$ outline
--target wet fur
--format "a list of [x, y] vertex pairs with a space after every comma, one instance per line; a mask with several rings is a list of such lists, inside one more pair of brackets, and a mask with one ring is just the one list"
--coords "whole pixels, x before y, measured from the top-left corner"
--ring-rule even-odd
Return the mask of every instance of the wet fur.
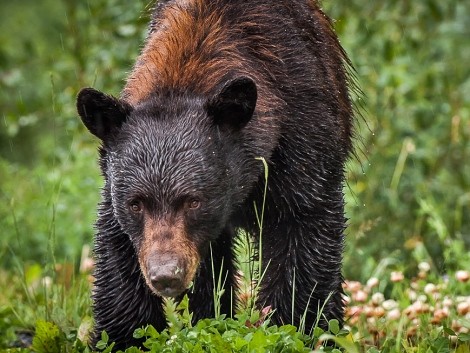
[[[348, 92], [347, 68], [348, 61], [334, 34], [330, 22], [314, 0], [258, 0], [176, 0], [159, 2], [153, 15], [148, 38], [121, 94], [121, 111], [138, 110], [135, 117], [122, 124], [136, 136], [150, 136], [143, 146], [155, 143], [148, 131], [154, 128], [151, 116], [162, 111], [159, 126], [167, 122], [179, 138], [188, 138], [188, 148], [220, 151], [225, 160], [214, 160], [210, 170], [226, 169], [229, 176], [221, 187], [228, 195], [225, 201], [214, 186], [208, 196], [220, 202], [220, 220], [213, 227], [219, 231], [211, 239], [215, 268], [227, 273], [226, 294], [222, 299], [222, 311], [228, 313], [231, 288], [234, 284], [232, 244], [236, 227], [245, 228], [256, 237], [259, 231], [253, 206], [262, 204], [264, 181], [262, 164], [255, 157], [264, 157], [270, 166], [263, 235], [263, 264], [268, 266], [259, 299], [259, 307], [270, 305], [276, 310], [272, 319], [274, 323], [298, 323], [307, 306], [306, 329], [310, 329], [317, 319], [317, 310], [332, 293], [322, 313], [327, 319], [343, 319], [341, 263], [345, 223], [343, 193], [343, 167], [350, 152], [353, 114]], [[139, 266], [137, 244], [124, 233], [122, 224], [118, 221], [119, 207], [113, 200], [111, 163], [120, 157], [114, 146], [119, 142], [104, 140], [101, 152], [101, 167], [106, 181], [99, 210], [95, 248], [96, 262], [94, 298], [95, 342], [103, 329], [120, 349], [138, 343], [132, 336], [133, 330], [148, 323], [162, 331], [165, 325], [160, 298], [150, 291]], [[258, 98], [254, 115], [243, 129], [224, 131], [221, 124], [218, 136], [223, 136], [212, 147], [204, 146], [208, 127], [200, 112], [206, 102], [227, 80], [239, 76], [248, 76], [257, 84]], [[195, 320], [213, 315], [211, 260], [207, 249], [194, 240], [201, 254], [201, 263], [190, 300]], [[171, 189], [184, 188], [184, 180], [190, 171], [176, 170]], [[170, 120], [181, 116], [194, 109], [196, 119]], [[182, 168], [191, 168], [189, 159], [179, 163]], [[295, 277], [294, 312], [290, 309]], [[215, 175], [208, 182], [218, 184], [222, 178]], [[189, 125], [191, 132], [177, 132]], [[124, 189], [129, 185], [113, 185]], [[163, 137], [171, 143], [171, 137]]]

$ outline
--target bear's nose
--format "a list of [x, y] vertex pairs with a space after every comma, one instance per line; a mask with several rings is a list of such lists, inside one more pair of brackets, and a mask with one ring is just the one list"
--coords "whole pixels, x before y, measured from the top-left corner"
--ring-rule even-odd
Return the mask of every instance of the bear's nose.
[[148, 277], [153, 287], [158, 294], [162, 296], [169, 297], [174, 297], [179, 295], [185, 290], [183, 280], [184, 280], [183, 271], [178, 265], [178, 263], [176, 260], [172, 260], [161, 265], [155, 265], [149, 266]]

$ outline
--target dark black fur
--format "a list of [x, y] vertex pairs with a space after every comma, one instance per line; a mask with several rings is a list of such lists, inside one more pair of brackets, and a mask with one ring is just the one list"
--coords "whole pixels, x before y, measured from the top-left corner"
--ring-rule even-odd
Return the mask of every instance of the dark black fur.
[[[203, 204], [197, 212], [185, 215], [184, 224], [201, 257], [201, 263], [190, 300], [195, 319], [213, 316], [212, 279], [209, 246], [210, 242], [218, 275], [222, 260], [228, 277], [221, 310], [228, 313], [233, 274], [232, 243], [236, 227], [245, 228], [255, 236], [259, 234], [253, 204], [261, 206], [265, 181], [261, 162], [255, 158], [263, 157], [268, 161], [269, 175], [262, 243], [263, 266], [267, 265], [259, 300], [259, 307], [270, 305], [274, 308], [273, 323], [298, 323], [305, 311], [307, 331], [316, 323], [319, 307], [325, 306], [322, 314], [325, 318], [343, 320], [341, 261], [345, 223], [343, 193], [343, 168], [351, 148], [352, 109], [347, 90], [346, 58], [334, 35], [329, 22], [313, 0], [260, 0], [255, 3], [241, 0], [206, 0], [211, 11], [220, 11], [228, 26], [239, 26], [229, 36], [234, 43], [240, 42], [240, 52], [246, 60], [247, 72], [235, 66], [221, 69], [219, 82], [207, 82], [209, 89], [202, 91], [192, 87], [157, 87], [144, 99], [129, 104], [129, 86], [120, 101], [91, 89], [82, 90], [77, 101], [78, 111], [89, 130], [102, 140], [101, 167], [106, 182], [99, 210], [95, 248], [96, 264], [94, 294], [95, 340], [104, 329], [120, 349], [136, 343], [132, 336], [133, 329], [152, 323], [159, 331], [165, 327], [160, 298], [153, 294], [144, 280], [138, 260], [142, 244], [142, 223], [129, 214], [128, 205], [137, 197], [144, 200], [145, 206], [156, 219], [181, 215], [179, 200], [196, 195]], [[150, 36], [157, 31], [162, 11], [179, 0], [160, 2], [152, 22]], [[295, 308], [291, 310], [293, 287]]]

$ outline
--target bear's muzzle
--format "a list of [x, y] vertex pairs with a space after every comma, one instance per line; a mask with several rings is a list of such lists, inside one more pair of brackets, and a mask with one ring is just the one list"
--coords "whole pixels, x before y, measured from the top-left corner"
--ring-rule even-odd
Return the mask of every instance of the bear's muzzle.
[[159, 295], [163, 297], [176, 297], [183, 293], [187, 288], [185, 281], [185, 266], [179, 263], [178, 259], [176, 257], [165, 255], [157, 260], [149, 259], [147, 266], [147, 277], [152, 287], [151, 289]]

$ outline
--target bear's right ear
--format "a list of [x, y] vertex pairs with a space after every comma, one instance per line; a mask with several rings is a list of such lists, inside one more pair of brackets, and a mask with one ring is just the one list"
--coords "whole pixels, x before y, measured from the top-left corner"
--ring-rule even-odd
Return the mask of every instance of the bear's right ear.
[[84, 88], [79, 93], [77, 97], [77, 109], [82, 121], [89, 131], [103, 141], [118, 130], [125, 121], [132, 110], [132, 107], [127, 103], [92, 88]]

